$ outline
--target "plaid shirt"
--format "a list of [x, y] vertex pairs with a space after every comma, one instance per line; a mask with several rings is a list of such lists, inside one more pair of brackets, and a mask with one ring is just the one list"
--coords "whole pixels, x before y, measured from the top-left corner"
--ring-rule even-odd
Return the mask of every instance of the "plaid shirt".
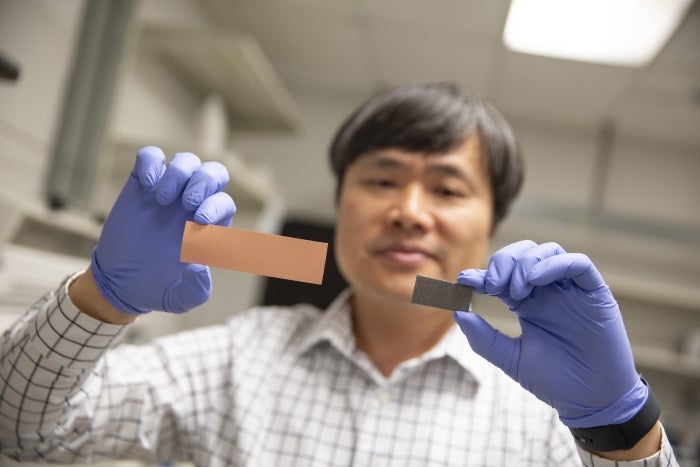
[[93, 319], [77, 310], [67, 297], [67, 283], [29, 309], [22, 320], [5, 333], [0, 346], [0, 452], [15, 459], [40, 459], [61, 462], [87, 462], [107, 458], [134, 458], [149, 461], [188, 460], [199, 466], [425, 466], [458, 465], [481, 466], [596, 466], [677, 465], [665, 434], [663, 452], [645, 461], [627, 463], [606, 461], [576, 447], [569, 432], [558, 420], [555, 412], [474, 353], [456, 326], [433, 348], [418, 358], [404, 362], [386, 379], [355, 346], [348, 300], [350, 292], [343, 293], [324, 314], [310, 306], [258, 308], [232, 317], [226, 325], [199, 329], [156, 340], [147, 346], [114, 345], [129, 326], [110, 325]]

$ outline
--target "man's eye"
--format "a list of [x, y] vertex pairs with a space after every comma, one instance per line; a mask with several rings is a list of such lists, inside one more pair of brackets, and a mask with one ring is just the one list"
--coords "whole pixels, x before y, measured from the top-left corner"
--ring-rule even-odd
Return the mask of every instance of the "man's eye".
[[368, 179], [364, 182], [369, 186], [383, 188], [387, 188], [394, 187], [397, 185], [396, 184], [393, 180], [389, 179], [378, 178], [374, 178], [372, 179]]
[[435, 191], [438, 196], [446, 198], [459, 197], [461, 196], [461, 193], [455, 190], [449, 189], [451, 188], [442, 187], [438, 187]]

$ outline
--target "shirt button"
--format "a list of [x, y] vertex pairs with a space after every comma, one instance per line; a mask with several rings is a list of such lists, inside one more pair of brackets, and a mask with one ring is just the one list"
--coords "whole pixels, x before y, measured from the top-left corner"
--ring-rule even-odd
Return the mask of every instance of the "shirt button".
[[384, 404], [390, 401], [391, 399], [390, 392], [385, 389], [378, 389], [376, 392], [376, 397], [380, 404]]

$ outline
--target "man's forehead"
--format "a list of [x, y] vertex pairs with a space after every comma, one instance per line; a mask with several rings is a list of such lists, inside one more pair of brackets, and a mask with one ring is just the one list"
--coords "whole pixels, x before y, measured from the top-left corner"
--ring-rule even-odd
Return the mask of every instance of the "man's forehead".
[[377, 149], [366, 153], [358, 157], [356, 162], [366, 167], [393, 168], [400, 168], [415, 164], [418, 161], [427, 168], [445, 168], [462, 166], [467, 165], [473, 160], [480, 159], [478, 144], [471, 144], [466, 140], [463, 144], [445, 152], [438, 153], [414, 152], [401, 149], [391, 148]]

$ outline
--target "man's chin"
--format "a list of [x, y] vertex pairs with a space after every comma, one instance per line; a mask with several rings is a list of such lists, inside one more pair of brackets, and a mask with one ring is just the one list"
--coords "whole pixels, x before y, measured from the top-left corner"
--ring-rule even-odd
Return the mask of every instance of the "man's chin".
[[398, 304], [408, 304], [411, 300], [415, 283], [415, 275], [403, 278], [384, 284], [377, 284], [376, 291], [388, 300], [394, 301]]
[[375, 270], [364, 276], [354, 286], [355, 291], [359, 293], [364, 290], [377, 298], [388, 301], [393, 301], [399, 304], [409, 304], [412, 297], [417, 275], [421, 275], [438, 278], [442, 278], [443, 274], [435, 268], [413, 268], [402, 270]]

